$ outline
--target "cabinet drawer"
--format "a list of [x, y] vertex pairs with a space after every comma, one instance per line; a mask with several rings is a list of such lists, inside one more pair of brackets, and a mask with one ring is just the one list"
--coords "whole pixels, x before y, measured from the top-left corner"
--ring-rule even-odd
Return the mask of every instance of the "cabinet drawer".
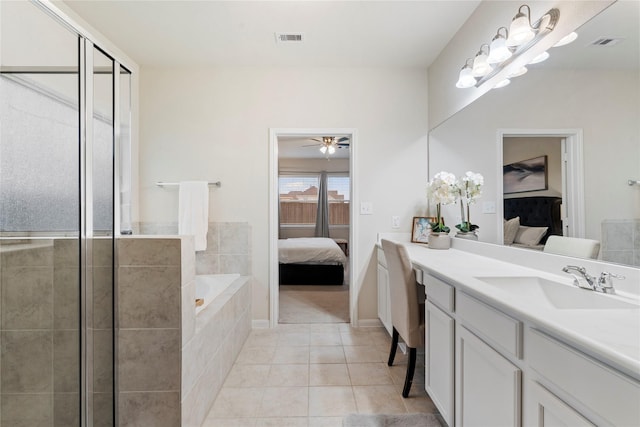
[[587, 408], [613, 425], [620, 426], [640, 426], [640, 408], [637, 404], [640, 400], [640, 383], [575, 350], [539, 331], [531, 329], [531, 334], [527, 336], [526, 357], [531, 367], [550, 382], [577, 400]]
[[424, 274], [424, 284], [426, 288], [425, 290], [428, 300], [434, 303], [448, 312], [454, 312], [454, 287], [428, 274]]
[[518, 358], [522, 358], [522, 323], [499, 311], [461, 292], [458, 292], [456, 303], [456, 311], [458, 316], [462, 319], [465, 326], [476, 331], [490, 340], [504, 351]]
[[387, 266], [386, 259], [384, 255], [384, 251], [382, 249], [378, 248], [377, 251], [377, 255], [378, 263], [386, 268], [387, 268]]

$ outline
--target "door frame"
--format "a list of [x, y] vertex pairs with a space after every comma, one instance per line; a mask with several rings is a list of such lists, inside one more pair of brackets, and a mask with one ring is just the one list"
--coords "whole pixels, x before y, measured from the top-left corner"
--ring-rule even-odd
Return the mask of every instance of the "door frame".
[[583, 130], [577, 129], [498, 129], [497, 134], [497, 176], [496, 213], [498, 242], [503, 242], [504, 236], [503, 219], [504, 215], [503, 194], [503, 138], [508, 137], [555, 137], [564, 139], [564, 151], [562, 152], [563, 178], [565, 178], [563, 193], [563, 202], [567, 201], [564, 209], [567, 222], [563, 221], [563, 231], [567, 231], [567, 236], [572, 237], [585, 238], [585, 209], [584, 186], [583, 137]]
[[278, 197], [279, 193], [278, 182], [278, 137], [283, 136], [314, 137], [321, 135], [341, 134], [350, 136], [349, 176], [350, 180], [350, 199], [349, 260], [349, 311], [351, 324], [357, 326], [357, 285], [355, 281], [354, 260], [357, 259], [358, 247], [355, 237], [358, 226], [357, 217], [354, 206], [358, 206], [358, 189], [355, 177], [356, 175], [357, 129], [353, 128], [269, 128], [269, 135], [269, 281], [269, 325], [272, 329], [278, 325], [279, 313], [279, 298], [278, 239]]

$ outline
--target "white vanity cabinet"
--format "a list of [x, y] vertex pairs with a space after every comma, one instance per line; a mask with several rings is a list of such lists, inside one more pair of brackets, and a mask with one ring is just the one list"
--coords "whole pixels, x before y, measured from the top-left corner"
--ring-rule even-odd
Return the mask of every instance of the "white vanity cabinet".
[[390, 307], [390, 296], [389, 279], [386, 261], [385, 259], [383, 250], [379, 248], [377, 250], [377, 286], [378, 296], [377, 300], [378, 304], [378, 317], [389, 334], [392, 334], [392, 325]]
[[442, 417], [449, 426], [453, 426], [454, 416], [454, 381], [455, 339], [455, 322], [453, 318], [454, 303], [454, 288], [438, 279], [425, 273], [424, 278], [425, 291], [428, 296], [425, 307], [425, 389], [438, 409]]
[[521, 353], [522, 331], [522, 323], [484, 303], [477, 300], [462, 292], [456, 291], [456, 312], [458, 321], [456, 327], [456, 411], [455, 426], [521, 426], [522, 390], [522, 370], [508, 359], [518, 359]]

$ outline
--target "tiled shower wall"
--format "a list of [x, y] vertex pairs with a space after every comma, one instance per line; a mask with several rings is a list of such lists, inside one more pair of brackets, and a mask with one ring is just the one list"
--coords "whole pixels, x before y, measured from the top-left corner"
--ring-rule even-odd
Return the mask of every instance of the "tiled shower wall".
[[601, 251], [603, 260], [606, 261], [629, 265], [640, 266], [640, 219], [627, 219], [623, 220], [604, 220], [602, 223], [602, 244]]
[[[251, 276], [250, 228], [248, 222], [210, 222], [207, 237], [207, 249], [196, 253], [196, 274], [228, 274], [237, 273], [244, 276]], [[176, 235], [178, 231], [177, 223], [148, 223], [142, 222], [134, 229], [143, 235]]]

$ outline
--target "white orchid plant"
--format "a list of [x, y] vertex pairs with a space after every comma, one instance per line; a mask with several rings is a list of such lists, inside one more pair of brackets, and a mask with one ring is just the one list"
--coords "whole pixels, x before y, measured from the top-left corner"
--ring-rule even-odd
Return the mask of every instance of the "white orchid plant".
[[441, 171], [435, 175], [433, 179], [427, 184], [428, 195], [429, 199], [436, 204], [436, 222], [430, 222], [432, 232], [441, 232], [448, 233], [451, 229], [445, 225], [441, 213], [441, 205], [454, 204], [457, 200], [459, 192], [455, 175], [445, 171]]
[[[484, 179], [482, 175], [468, 170], [463, 177], [458, 181], [456, 183], [457, 192], [460, 198], [461, 218], [461, 223], [455, 227], [462, 232], [472, 232], [480, 228], [470, 222], [470, 211], [469, 206], [474, 203], [482, 194], [482, 186], [484, 183]], [[465, 206], [466, 208], [466, 217], [465, 214]]]

